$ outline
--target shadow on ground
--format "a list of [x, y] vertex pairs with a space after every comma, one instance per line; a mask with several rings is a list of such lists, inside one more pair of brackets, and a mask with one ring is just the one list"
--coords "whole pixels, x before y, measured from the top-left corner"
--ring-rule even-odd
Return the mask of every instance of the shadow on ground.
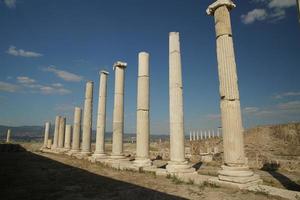
[[84, 170], [63, 164], [37, 155], [27, 151], [19, 145], [13, 144], [0, 144], [0, 189], [1, 199], [11, 200], [10, 199], [34, 200], [39, 199], [48, 200], [58, 199], [71, 200], [84, 199], [82, 200], [95, 199], [122, 199], [126, 200], [145, 199], [185, 199], [146, 188], [94, 174]]
[[277, 171], [279, 167], [279, 164], [273, 163], [266, 163], [262, 168], [262, 170], [266, 171], [281, 183], [282, 186], [289, 190], [300, 191], [300, 185], [299, 185], [286, 176], [282, 174]]

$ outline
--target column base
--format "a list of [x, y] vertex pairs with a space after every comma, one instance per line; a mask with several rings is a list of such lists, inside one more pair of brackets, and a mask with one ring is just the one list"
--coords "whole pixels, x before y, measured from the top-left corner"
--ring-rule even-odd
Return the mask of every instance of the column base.
[[107, 155], [104, 153], [95, 153], [91, 155], [88, 159], [90, 162], [94, 163], [98, 161], [100, 161], [107, 158]]
[[168, 173], [191, 173], [195, 172], [195, 170], [192, 166], [188, 164], [188, 161], [184, 161], [180, 162], [176, 161], [169, 161], [166, 167], [167, 174]]
[[122, 154], [112, 154], [108, 157], [111, 159], [116, 159], [114, 160], [122, 159], [126, 159], [126, 157]]
[[254, 174], [254, 172], [250, 170], [248, 166], [242, 166], [238, 167], [228, 166], [222, 165], [221, 168], [223, 169], [218, 172], [218, 179], [221, 181], [234, 183], [238, 184], [242, 184], [253, 185], [250, 183], [258, 184], [256, 183], [262, 182], [262, 181], [259, 176], [260, 175]]
[[148, 158], [135, 158], [134, 162], [133, 160], [133, 165], [140, 167], [147, 167], [152, 166], [152, 161]]
[[78, 150], [71, 150], [73, 149], [69, 150], [70, 151], [66, 152], [67, 155], [72, 156], [74, 154], [76, 154], [80, 152], [79, 148]]

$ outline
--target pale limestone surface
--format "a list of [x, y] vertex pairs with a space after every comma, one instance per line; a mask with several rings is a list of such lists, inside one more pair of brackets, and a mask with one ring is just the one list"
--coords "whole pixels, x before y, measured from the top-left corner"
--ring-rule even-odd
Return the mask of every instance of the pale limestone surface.
[[184, 142], [185, 137], [184, 135], [183, 112], [183, 92], [182, 77], [181, 60], [180, 49], [179, 32], [170, 32], [169, 35], [169, 97], [170, 131], [170, 160], [167, 165], [166, 169], [169, 173], [186, 172], [191, 172], [195, 170], [190, 167], [185, 159], [185, 150]]
[[64, 141], [65, 131], [66, 118], [64, 117], [60, 117], [59, 127], [58, 138], [58, 149], [63, 149], [64, 145]]
[[52, 145], [52, 139], [48, 139], [47, 142], [47, 148], [50, 149]]
[[127, 67], [127, 63], [124, 63], [119, 61], [114, 64], [113, 68], [115, 71], [115, 82], [114, 101], [113, 122], [113, 126], [112, 151], [111, 158], [118, 159], [122, 159], [124, 158], [123, 149], [123, 145], [124, 123], [124, 80], [125, 68]]
[[47, 148], [48, 140], [49, 136], [50, 122], [46, 122], [45, 125], [44, 139], [43, 148]]
[[6, 143], [10, 143], [11, 133], [11, 129], [8, 129], [7, 132]]
[[93, 101], [92, 103], [93, 97], [93, 83], [92, 81], [88, 81], [86, 84], [85, 95], [84, 109], [83, 118], [83, 124], [82, 141], [82, 145], [81, 154], [84, 155], [89, 155], [91, 152], [91, 144], [92, 124], [92, 111]]
[[138, 56], [139, 63], [138, 70], [138, 79], [137, 102], [137, 113], [136, 136], [136, 155], [134, 163], [137, 166], [151, 166], [151, 162], [149, 158], [149, 139], [150, 135], [149, 108], [150, 95], [149, 74], [149, 54], [146, 52], [140, 52]]
[[75, 153], [80, 151], [80, 140], [81, 122], [81, 108], [79, 107], [75, 107], [74, 112], [73, 132], [72, 137], [72, 142], [70, 154]]
[[55, 123], [55, 125], [53, 137], [53, 144], [51, 148], [54, 150], [55, 149], [58, 147], [58, 140], [59, 130], [60, 116], [56, 116]]
[[[257, 175], [250, 171], [247, 165], [244, 150], [244, 140], [242, 123], [240, 105], [239, 92], [238, 88], [236, 67], [234, 51], [230, 18], [229, 11], [236, 6], [229, 0], [218, 0], [207, 8], [207, 12], [209, 15], [213, 15], [215, 19], [215, 25], [217, 45], [217, 54], [220, 89], [220, 94], [221, 100], [220, 104], [221, 110], [221, 117], [223, 134], [224, 156], [224, 164], [221, 171], [220, 170], [218, 180], [222, 185], [227, 183], [247, 186], [261, 182], [261, 181]], [[244, 186], [239, 186], [240, 188]], [[210, 131], [209, 136], [210, 138]]]
[[106, 71], [101, 71], [100, 74], [100, 82], [99, 91], [98, 108], [97, 123], [96, 140], [95, 151], [93, 155], [94, 158], [101, 157], [105, 156], [105, 140], [106, 112], [107, 89], [107, 81], [109, 73]]
[[71, 136], [72, 126], [68, 124], [67, 123], [65, 130], [65, 134], [64, 149], [66, 150], [70, 150], [71, 146]]

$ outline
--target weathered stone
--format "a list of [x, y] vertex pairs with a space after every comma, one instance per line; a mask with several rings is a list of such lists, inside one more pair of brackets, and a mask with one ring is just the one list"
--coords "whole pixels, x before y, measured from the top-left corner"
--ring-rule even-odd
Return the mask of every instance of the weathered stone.
[[43, 148], [47, 148], [47, 144], [49, 136], [50, 122], [46, 122], [45, 125], [44, 139]]
[[60, 116], [56, 116], [55, 123], [54, 133], [53, 136], [54, 134], [53, 139], [53, 144], [51, 148], [52, 149], [54, 150], [55, 149], [58, 147], [58, 140], [59, 130]]
[[92, 103], [93, 97], [93, 83], [92, 81], [88, 81], [86, 84], [85, 97], [84, 110], [83, 117], [83, 121], [82, 144], [82, 148], [80, 153], [83, 155], [87, 155], [91, 154], [91, 144], [92, 124], [92, 111], [93, 101]]
[[8, 129], [7, 132], [6, 143], [10, 143], [11, 133], [11, 129]]
[[113, 131], [112, 152], [111, 157], [115, 159], [124, 159], [123, 146], [124, 122], [124, 77], [125, 69], [128, 63], [124, 63], [119, 61], [114, 64], [113, 68], [115, 71], [115, 82], [114, 101], [113, 122]]
[[79, 152], [80, 150], [80, 139], [81, 123], [81, 108], [79, 107], [75, 107], [74, 112], [74, 118], [73, 127], [72, 144], [72, 148], [70, 152], [71, 153]]
[[63, 149], [64, 145], [65, 128], [66, 118], [64, 117], [60, 117], [59, 127], [58, 138], [58, 147], [59, 149]]
[[68, 124], [66, 125], [65, 134], [64, 149], [66, 150], [70, 150], [71, 146], [71, 136], [72, 126]]

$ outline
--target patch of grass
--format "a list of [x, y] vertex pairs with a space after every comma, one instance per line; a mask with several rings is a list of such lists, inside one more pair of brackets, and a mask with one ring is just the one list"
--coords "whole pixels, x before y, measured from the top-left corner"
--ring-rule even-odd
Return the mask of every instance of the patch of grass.
[[174, 176], [171, 177], [171, 181], [175, 184], [181, 184], [184, 182], [178, 178], [178, 177], [174, 175]]
[[205, 181], [200, 185], [198, 186], [200, 190], [202, 190], [207, 187], [213, 188], [217, 188], [221, 187], [213, 183], [207, 182], [209, 181]]
[[187, 183], [189, 185], [193, 185], [194, 184], [194, 180], [190, 179], [189, 180]]

